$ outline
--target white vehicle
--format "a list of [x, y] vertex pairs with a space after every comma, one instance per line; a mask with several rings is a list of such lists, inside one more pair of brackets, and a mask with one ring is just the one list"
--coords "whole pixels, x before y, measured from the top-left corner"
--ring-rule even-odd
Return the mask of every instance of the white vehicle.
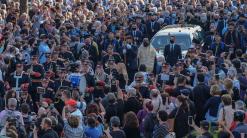
[[162, 60], [163, 57], [164, 59], [163, 52], [163, 51], [166, 45], [170, 43], [170, 36], [175, 36], [176, 40], [175, 39], [175, 43], [181, 46], [182, 53], [183, 59], [186, 54], [188, 49], [193, 47], [193, 40], [202, 41], [203, 37], [202, 36], [202, 29], [200, 26], [196, 25], [183, 25], [178, 24], [174, 25], [170, 25], [166, 26], [156, 33], [151, 40], [151, 41], [150, 45], [156, 49], [157, 56], [158, 61]]

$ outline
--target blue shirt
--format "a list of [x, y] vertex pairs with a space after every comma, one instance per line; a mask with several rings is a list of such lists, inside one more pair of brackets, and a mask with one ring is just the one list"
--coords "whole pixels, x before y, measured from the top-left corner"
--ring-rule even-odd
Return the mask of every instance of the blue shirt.
[[95, 128], [90, 127], [86, 127], [85, 130], [85, 135], [90, 138], [98, 138], [102, 135], [101, 131], [102, 132], [98, 127], [93, 127]]
[[47, 59], [46, 60], [46, 55], [44, 54], [48, 53], [52, 52], [51, 51], [47, 43], [43, 42], [40, 42], [39, 47], [39, 60], [40, 64], [41, 64], [45, 63]]

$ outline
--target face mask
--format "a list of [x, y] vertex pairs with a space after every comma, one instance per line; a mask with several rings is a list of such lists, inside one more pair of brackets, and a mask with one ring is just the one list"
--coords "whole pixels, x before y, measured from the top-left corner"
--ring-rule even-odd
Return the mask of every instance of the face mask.
[[174, 40], [170, 40], [170, 43], [173, 44], [174, 44]]
[[144, 47], [147, 47], [148, 46], [148, 42], [144, 41], [143, 44]]

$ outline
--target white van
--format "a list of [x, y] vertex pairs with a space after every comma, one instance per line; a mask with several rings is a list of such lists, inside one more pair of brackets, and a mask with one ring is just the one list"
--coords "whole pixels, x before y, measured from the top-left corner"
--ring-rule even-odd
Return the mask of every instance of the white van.
[[155, 34], [151, 40], [151, 41], [150, 45], [155, 48], [157, 53], [157, 57], [159, 58], [163, 56], [163, 51], [166, 45], [169, 44], [171, 35], [176, 37], [175, 43], [181, 46], [181, 47], [183, 58], [186, 54], [188, 49], [192, 47], [192, 42], [194, 39], [198, 41], [203, 41], [202, 30], [202, 29], [200, 26], [196, 25], [183, 25], [178, 24], [174, 25], [169, 25], [163, 28]]

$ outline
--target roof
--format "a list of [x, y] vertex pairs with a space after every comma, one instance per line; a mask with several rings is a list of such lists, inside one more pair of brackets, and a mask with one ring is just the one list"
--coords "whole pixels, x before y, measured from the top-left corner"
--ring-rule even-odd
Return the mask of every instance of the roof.
[[158, 32], [157, 33], [156, 35], [166, 35], [170, 33], [173, 34], [179, 35], [183, 35], [187, 34], [190, 35], [195, 32], [197, 31], [201, 31], [203, 29], [200, 26], [196, 25], [187, 25], [183, 26], [179, 24], [175, 24], [177, 25], [170, 25], [166, 26], [163, 28]]

